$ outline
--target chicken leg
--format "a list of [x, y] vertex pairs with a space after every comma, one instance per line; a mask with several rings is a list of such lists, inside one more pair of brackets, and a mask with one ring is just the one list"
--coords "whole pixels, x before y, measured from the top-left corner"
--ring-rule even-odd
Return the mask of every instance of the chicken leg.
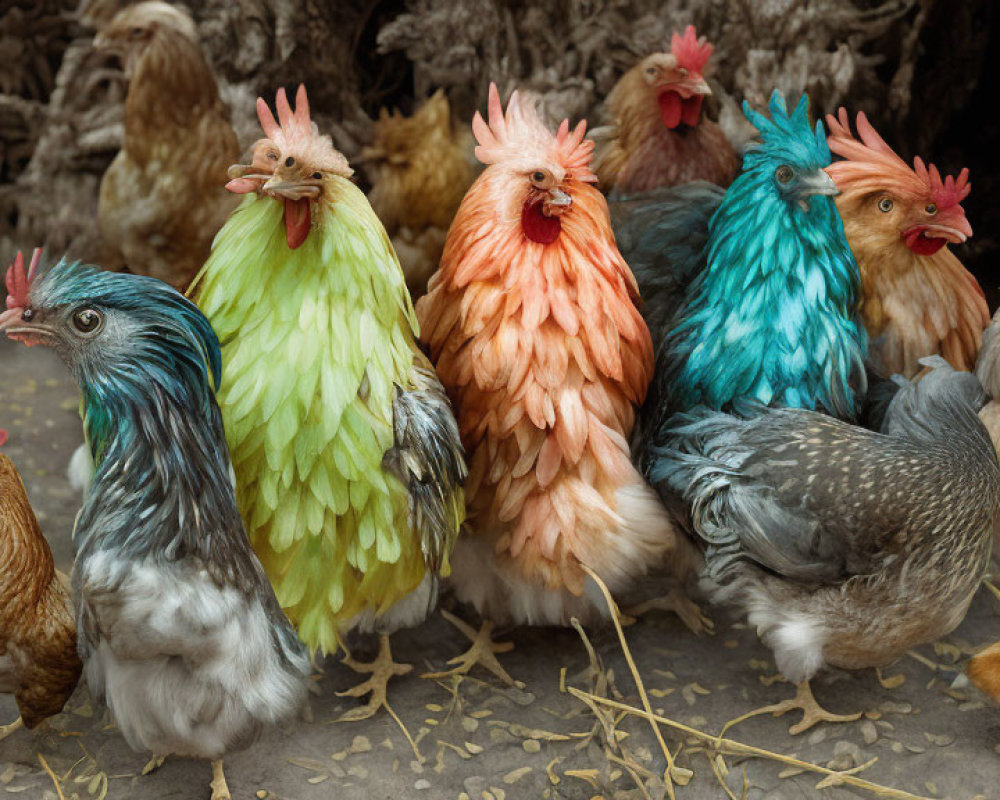
[[838, 715], [827, 711], [819, 705], [813, 694], [808, 680], [798, 683], [795, 697], [767, 706], [756, 709], [726, 723], [719, 735], [723, 737], [728, 729], [751, 717], [763, 714], [770, 713], [777, 717], [796, 709], [802, 710], [803, 716], [799, 723], [790, 726], [789, 733], [795, 735], [803, 732], [820, 722], [832, 722], [836, 723], [855, 721], [861, 717], [861, 713], [845, 715]]
[[18, 717], [14, 722], [0, 726], [0, 741], [5, 739], [23, 726], [23, 721], [21, 717]]
[[232, 800], [224, 772], [222, 758], [212, 762], [213, 778], [210, 785], [212, 790], [211, 800]]
[[663, 596], [653, 598], [626, 610], [626, 614], [632, 617], [639, 617], [651, 610], [657, 610], [670, 611], [676, 614], [689, 630], [697, 635], [707, 631], [710, 635], [714, 633], [714, 623], [710, 618], [703, 614], [699, 606], [686, 596], [680, 587], [675, 587]]
[[449, 676], [468, 673], [476, 664], [480, 664], [509, 686], [524, 687], [524, 683], [513, 679], [496, 658], [496, 654], [508, 652], [514, 649], [514, 642], [496, 642], [492, 640], [493, 622], [484, 620], [478, 632], [470, 625], [442, 608], [440, 613], [450, 623], [461, 631], [473, 643], [468, 650], [446, 663], [457, 665], [452, 669], [434, 673], [426, 673], [422, 677], [430, 679], [444, 678]]
[[360, 721], [371, 717], [383, 706], [388, 707], [386, 701], [388, 681], [393, 677], [408, 674], [414, 667], [409, 664], [396, 664], [392, 658], [389, 636], [383, 633], [380, 637], [380, 647], [378, 655], [372, 663], [361, 663], [348, 656], [343, 659], [344, 663], [357, 673], [371, 673], [372, 677], [358, 685], [342, 692], [338, 692], [336, 696], [360, 697], [371, 692], [371, 697], [367, 705], [345, 712], [338, 720], [343, 721]]

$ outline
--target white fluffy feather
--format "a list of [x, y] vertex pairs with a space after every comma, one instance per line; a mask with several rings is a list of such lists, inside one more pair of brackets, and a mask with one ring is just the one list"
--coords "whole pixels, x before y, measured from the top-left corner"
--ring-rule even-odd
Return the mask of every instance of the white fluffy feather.
[[127, 741], [133, 749], [214, 759], [252, 742], [264, 724], [271, 724], [294, 715], [305, 700], [308, 660], [286, 661], [272, 637], [273, 626], [258, 598], [227, 586], [221, 587], [203, 570], [195, 571], [181, 563], [149, 561], [138, 564], [101, 552], [80, 563], [81, 604], [94, 616], [100, 631], [97, 647], [85, 663], [88, 683], [96, 693], [104, 697]]

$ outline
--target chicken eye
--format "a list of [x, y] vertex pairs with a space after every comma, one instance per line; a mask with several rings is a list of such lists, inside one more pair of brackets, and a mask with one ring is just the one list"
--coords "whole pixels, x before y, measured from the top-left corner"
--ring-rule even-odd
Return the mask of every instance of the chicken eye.
[[542, 183], [546, 180], [546, 176], [544, 172], [540, 171], [536, 171], [532, 173], [531, 178], [533, 182], [538, 183]]
[[145, 32], [143, 28], [139, 27], [135, 27], [130, 30], [129, 35], [134, 41], [143, 37]]
[[294, 166], [296, 160], [292, 157], [290, 156], [286, 158], [284, 163], [286, 167], [290, 167]]
[[322, 173], [317, 171], [312, 174], [312, 178], [318, 180], [322, 179]]
[[28, 308], [22, 312], [21, 317], [22, 321], [26, 322], [30, 322], [34, 318], [35, 314], [34, 309]]
[[890, 198], [886, 197], [882, 197], [878, 202], [878, 207], [881, 212], [886, 213], [890, 212], [893, 207], [893, 202]]
[[657, 71], [658, 71], [656, 67], [651, 66], [651, 67], [646, 68], [645, 73], [646, 71], [646, 74], [651, 76], [656, 75]]
[[932, 203], [925, 206], [925, 211], [928, 215], [932, 215], [932, 216], [936, 214], [938, 210], [937, 206]]
[[787, 184], [794, 178], [794, 170], [789, 165], [781, 165], [776, 169], [775, 176], [777, 181], [782, 184]]
[[72, 319], [74, 326], [79, 333], [84, 334], [94, 334], [101, 326], [103, 321], [103, 317], [100, 312], [90, 308], [82, 308], [75, 312]]

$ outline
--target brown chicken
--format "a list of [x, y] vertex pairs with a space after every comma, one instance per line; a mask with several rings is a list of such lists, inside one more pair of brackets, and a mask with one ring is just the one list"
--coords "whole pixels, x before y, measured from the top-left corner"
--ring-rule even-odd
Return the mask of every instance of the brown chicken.
[[409, 119], [396, 112], [391, 114], [383, 108], [375, 124], [372, 144], [363, 150], [361, 157], [373, 185], [368, 198], [391, 238], [405, 275], [408, 287], [414, 299], [425, 293], [428, 279], [438, 266], [448, 230], [466, 191], [477, 175], [472, 162], [473, 141], [467, 132], [458, 132], [452, 126], [449, 102], [443, 90], [439, 90]]
[[961, 203], [971, 190], [967, 168], [955, 177], [942, 178], [937, 168], [916, 158], [912, 169], [889, 147], [860, 112], [856, 119], [857, 138], [852, 135], [847, 110], [841, 108], [837, 117], [827, 115], [830, 151], [844, 158], [826, 168], [841, 193], [835, 198], [847, 238], [859, 265], [862, 283], [861, 317], [870, 337], [869, 360], [887, 375], [898, 373], [911, 378], [921, 369], [919, 359], [940, 354], [958, 370], [971, 370], [975, 365], [983, 331], [990, 319], [983, 291], [972, 274], [968, 272], [947, 245], [964, 243], [973, 233]]
[[996, 642], [986, 648], [971, 659], [967, 669], [970, 681], [979, 689], [996, 702], [1000, 704], [1000, 642]]
[[[22, 724], [30, 729], [61, 710], [76, 686], [81, 670], [76, 644], [76, 629], [66, 577], [55, 569], [51, 551], [41, 531], [18, 473], [8, 457], [0, 452], [0, 692], [14, 694], [21, 716], [13, 723], [0, 727], [0, 739], [5, 738]], [[0, 446], [7, 439], [6, 432], [0, 431]]]
[[95, 48], [119, 55], [130, 83], [125, 105], [125, 144], [102, 178], [97, 224], [107, 251], [106, 266], [154, 276], [183, 291], [207, 258], [213, 237], [238, 202], [225, 188], [227, 167], [239, 159], [239, 146], [211, 70], [200, 49], [192, 19], [179, 9], [155, 0], [123, 9], [96, 38]]
[[629, 194], [703, 180], [726, 188], [734, 179], [739, 165], [735, 150], [721, 127], [703, 114], [703, 99], [712, 93], [704, 76], [710, 72], [709, 60], [714, 48], [702, 37], [698, 37], [693, 26], [689, 26], [683, 36], [673, 34], [670, 53], [654, 53], [643, 59], [620, 79], [605, 101], [606, 127], [594, 132], [599, 144], [594, 164], [602, 190]]

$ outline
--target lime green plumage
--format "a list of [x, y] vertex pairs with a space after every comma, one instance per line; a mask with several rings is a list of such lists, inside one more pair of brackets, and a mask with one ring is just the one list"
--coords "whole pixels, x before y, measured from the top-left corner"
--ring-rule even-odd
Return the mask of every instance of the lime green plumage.
[[[382, 463], [394, 443], [394, 401], [397, 385], [405, 391], [415, 388], [414, 368], [427, 364], [415, 343], [417, 324], [400, 266], [387, 235], [361, 191], [343, 177], [327, 177], [322, 198], [314, 203], [312, 232], [296, 251], [287, 246], [281, 201], [251, 193], [218, 234], [211, 255], [192, 291], [223, 344], [223, 381], [218, 393], [237, 480], [237, 498], [253, 544], [280, 602], [310, 648], [335, 651], [348, 620], [369, 608], [380, 614], [415, 588], [428, 571], [419, 533], [413, 529], [409, 486]], [[465, 510], [460, 487], [447, 488], [448, 541], [444, 543], [444, 567]]]

